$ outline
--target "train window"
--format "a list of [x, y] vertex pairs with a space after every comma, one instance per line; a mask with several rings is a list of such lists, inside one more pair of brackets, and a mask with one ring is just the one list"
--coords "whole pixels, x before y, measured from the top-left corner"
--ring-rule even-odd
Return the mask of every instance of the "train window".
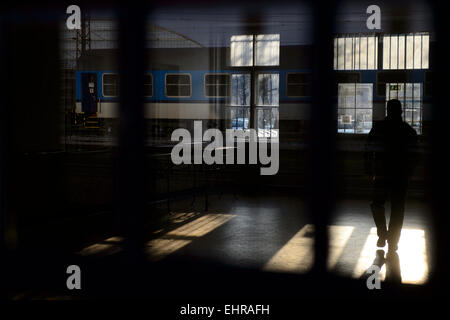
[[166, 74], [165, 81], [165, 89], [167, 97], [191, 97], [191, 74]]
[[343, 84], [338, 84], [338, 133], [368, 133], [372, 127], [372, 115], [373, 91], [372, 84], [364, 83], [354, 83], [352, 84], [347, 83]]
[[230, 56], [231, 60], [231, 66], [253, 66], [253, 35], [236, 35], [231, 37], [231, 52]]
[[311, 95], [311, 91], [312, 73], [288, 73], [286, 77], [286, 92], [288, 97], [302, 97]]
[[143, 95], [146, 97], [152, 97], [153, 95], [153, 77], [151, 74], [147, 74], [145, 75], [144, 76], [144, 90]]
[[103, 74], [103, 96], [108, 97], [115, 97], [119, 95], [119, 79], [118, 74]]
[[398, 35], [387, 35], [383, 36], [383, 69], [389, 70], [390, 69], [428, 69], [429, 65], [429, 34], [418, 33], [420, 34]]
[[204, 82], [205, 88], [205, 97], [228, 97], [230, 89], [230, 74], [205, 74]]
[[256, 104], [259, 106], [279, 106], [279, 74], [272, 74], [269, 73], [265, 74], [257, 74], [256, 99]]
[[[230, 56], [231, 62], [231, 66], [235, 66], [239, 67], [244, 66], [270, 66], [279, 65], [280, 38], [280, 34], [267, 34], [263, 35], [236, 35], [231, 37], [231, 51]], [[253, 50], [255, 47], [255, 61], [253, 61]]]
[[416, 131], [419, 135], [421, 133], [422, 111], [422, 100], [421, 83], [386, 83], [386, 103], [391, 99], [397, 99], [401, 101], [403, 110], [402, 116], [404, 121], [411, 125]]
[[373, 35], [357, 35], [355, 36], [350, 36], [336, 37], [334, 40], [334, 70], [377, 70], [378, 48], [377, 36]]

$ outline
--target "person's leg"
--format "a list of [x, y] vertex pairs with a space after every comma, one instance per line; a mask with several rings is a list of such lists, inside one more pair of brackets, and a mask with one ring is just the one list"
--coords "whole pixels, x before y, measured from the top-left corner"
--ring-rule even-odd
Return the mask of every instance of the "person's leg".
[[406, 181], [400, 180], [401, 181], [396, 181], [393, 185], [391, 193], [391, 214], [389, 224], [388, 234], [388, 238], [389, 250], [396, 251], [402, 228], [403, 224], [405, 207], [406, 189], [407, 185]]
[[377, 177], [374, 181], [373, 188], [373, 196], [371, 205], [371, 209], [374, 221], [377, 228], [377, 234], [379, 238], [377, 244], [380, 247], [384, 247], [387, 235], [386, 219], [385, 214], [385, 204], [387, 196], [386, 186], [386, 182], [384, 178]]

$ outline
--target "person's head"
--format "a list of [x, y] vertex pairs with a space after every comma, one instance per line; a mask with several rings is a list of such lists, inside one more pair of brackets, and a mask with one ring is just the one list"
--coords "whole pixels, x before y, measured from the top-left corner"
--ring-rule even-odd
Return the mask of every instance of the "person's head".
[[401, 118], [402, 113], [402, 109], [401, 102], [397, 99], [392, 99], [388, 101], [387, 106], [387, 114], [388, 118], [395, 119]]

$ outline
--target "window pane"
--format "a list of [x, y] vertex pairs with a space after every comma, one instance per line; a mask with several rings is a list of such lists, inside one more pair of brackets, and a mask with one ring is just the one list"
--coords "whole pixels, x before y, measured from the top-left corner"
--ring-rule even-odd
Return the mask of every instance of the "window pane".
[[367, 37], [362, 37], [360, 46], [361, 46], [360, 60], [361, 66], [361, 70], [366, 70], [367, 68], [367, 46], [368, 42], [367, 41]]
[[280, 35], [278, 34], [274, 34], [270, 35], [256, 35], [256, 65], [262, 66], [279, 65], [279, 57]]
[[189, 97], [191, 94], [191, 89], [190, 76], [185, 74], [166, 74], [166, 95], [170, 97]]
[[356, 109], [355, 129], [355, 133], [369, 133], [372, 127], [372, 110], [371, 108], [369, 109]]
[[372, 118], [373, 86], [372, 84], [349, 83], [345, 84], [338, 84], [338, 132], [345, 133], [368, 133], [372, 127]]
[[355, 109], [338, 108], [338, 132], [343, 133], [354, 133], [354, 127]]
[[422, 44], [422, 68], [424, 69], [428, 69], [429, 67], [429, 35], [423, 35]]
[[372, 109], [373, 92], [372, 91], [372, 84], [356, 84], [356, 102], [355, 100], [356, 106], [354, 107], [361, 108], [365, 108]]
[[390, 69], [390, 36], [384, 36], [383, 39], [383, 69]]
[[231, 105], [236, 106], [250, 106], [250, 74], [233, 74], [231, 78]]
[[335, 37], [334, 42], [334, 60], [333, 58], [334, 67], [335, 71], [337, 68], [337, 53], [338, 55], [337, 48], [337, 40]]
[[398, 39], [398, 69], [405, 69], [405, 36], [399, 36]]
[[278, 108], [256, 108], [256, 116], [258, 137], [278, 137], [278, 114], [279, 116]]
[[256, 96], [257, 105], [262, 106], [279, 106], [279, 74], [258, 74], [257, 81], [257, 98]]
[[231, 37], [231, 50], [230, 54], [231, 62], [231, 66], [253, 66], [253, 35], [239, 35]]
[[344, 62], [345, 53], [344, 49], [345, 45], [345, 39], [343, 38], [338, 38], [338, 60], [337, 62], [338, 66], [338, 70], [343, 70], [345, 69]]
[[421, 41], [421, 37], [420, 35], [416, 35], [414, 38], [414, 69], [420, 69], [421, 67], [422, 50]]
[[345, 70], [351, 70], [353, 69], [352, 62], [352, 38], [345, 38]]
[[376, 38], [372, 36], [373, 37], [368, 37], [368, 58], [367, 69], [375, 69], [376, 67], [376, 60], [375, 62], [376, 54], [376, 42], [375, 40]]
[[390, 69], [398, 69], [398, 44], [397, 46], [398, 37], [396, 36], [392, 36], [391, 38], [391, 42], [390, 49], [391, 47], [391, 52], [390, 57], [391, 55], [390, 61], [391, 59], [390, 65]]
[[354, 68], [352, 69], [360, 69], [360, 37], [355, 37], [354, 40], [354, 49], [353, 47], [354, 55]]
[[406, 63], [406, 69], [413, 69], [414, 67], [414, 37], [412, 36], [407, 36], [406, 39], [407, 39], [406, 42], [407, 47], [406, 52], [407, 53], [406, 58], [407, 58]]
[[249, 129], [249, 109], [251, 108], [245, 107], [230, 107], [229, 110], [230, 110], [231, 128], [235, 130]]

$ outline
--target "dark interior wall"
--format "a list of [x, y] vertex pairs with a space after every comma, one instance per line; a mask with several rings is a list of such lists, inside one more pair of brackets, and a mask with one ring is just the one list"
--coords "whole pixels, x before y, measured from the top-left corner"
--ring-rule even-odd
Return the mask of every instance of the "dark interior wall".
[[3, 86], [1, 101], [2, 116], [1, 118], [3, 149], [2, 155], [5, 171], [3, 182], [5, 187], [3, 194], [5, 201], [3, 215], [5, 223], [6, 248], [20, 247], [20, 235], [18, 230], [24, 230], [28, 224], [44, 221], [60, 213], [64, 202], [64, 111], [60, 102], [59, 46], [58, 41], [58, 19], [39, 18], [26, 12], [14, 11], [7, 15], [8, 19], [2, 23], [3, 59], [3, 69], [1, 74]]

